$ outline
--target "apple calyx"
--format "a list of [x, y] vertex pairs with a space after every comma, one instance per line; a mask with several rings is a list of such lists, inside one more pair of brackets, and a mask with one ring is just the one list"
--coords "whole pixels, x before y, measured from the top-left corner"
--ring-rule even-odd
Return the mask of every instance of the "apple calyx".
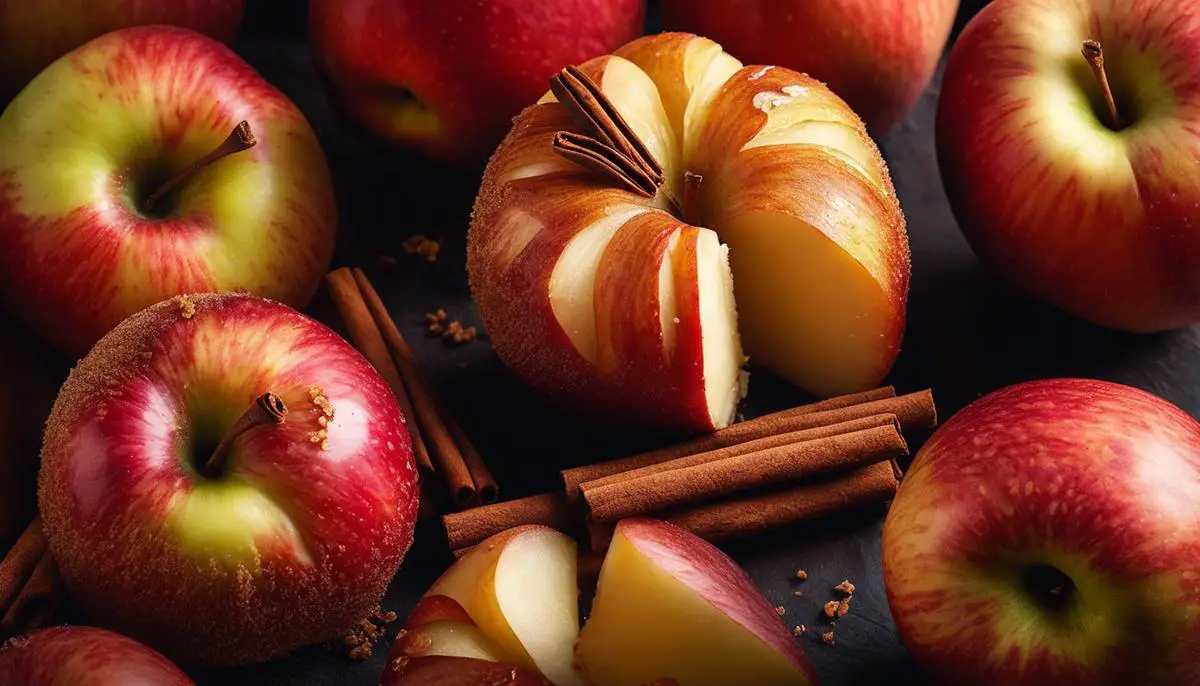
[[1081, 52], [1088, 63], [1099, 85], [1107, 106], [1110, 118], [1109, 126], [1116, 131], [1124, 127], [1116, 105], [1104, 63], [1104, 57], [1102, 45], [1098, 40], [1088, 39], [1083, 42]]
[[242, 435], [254, 428], [261, 426], [282, 424], [288, 412], [286, 405], [279, 397], [267, 391], [256, 399], [229, 429], [213, 451], [201, 470], [202, 475], [210, 479], [219, 477], [226, 458], [236, 440]]
[[1049, 565], [1037, 565], [1025, 570], [1022, 580], [1024, 589], [1039, 607], [1051, 614], [1058, 615], [1068, 610], [1075, 600], [1076, 590], [1073, 580], [1065, 573], [1056, 567]]
[[244, 120], [237, 124], [224, 141], [213, 150], [198, 159], [162, 184], [152, 193], [146, 199], [143, 206], [143, 212], [151, 213], [158, 201], [188, 179], [201, 170], [227, 156], [254, 147], [257, 142], [248, 122]]

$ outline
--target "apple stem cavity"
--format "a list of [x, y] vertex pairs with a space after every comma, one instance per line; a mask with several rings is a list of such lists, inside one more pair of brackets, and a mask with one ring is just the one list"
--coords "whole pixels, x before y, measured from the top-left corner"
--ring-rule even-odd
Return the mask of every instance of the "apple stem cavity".
[[701, 226], [702, 219], [700, 208], [700, 191], [703, 180], [703, 176], [687, 170], [684, 174], [684, 183], [682, 209], [683, 221], [693, 226]]
[[225, 434], [204, 465], [201, 472], [204, 476], [211, 479], [219, 477], [223, 469], [228, 454], [239, 437], [256, 427], [282, 424], [287, 413], [288, 409], [283, 401], [273, 393], [267, 392], [257, 398], [251, 405], [234, 423]]
[[225, 157], [254, 147], [257, 142], [248, 122], [244, 120], [237, 124], [224, 141], [213, 150], [201, 157], [159, 186], [144, 202], [143, 209], [146, 213], [151, 213], [158, 202], [165, 196], [181, 184], [203, 169]]
[[1099, 40], [1089, 39], [1083, 42], [1081, 53], [1087, 61], [1099, 85], [1110, 115], [1110, 127], [1118, 131], [1123, 126], [1112, 91], [1105, 67], [1103, 49]]

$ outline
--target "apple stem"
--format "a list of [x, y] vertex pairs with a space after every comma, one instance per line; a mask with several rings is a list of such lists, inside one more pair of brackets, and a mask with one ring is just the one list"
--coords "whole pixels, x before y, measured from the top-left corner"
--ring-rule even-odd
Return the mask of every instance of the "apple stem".
[[202, 471], [203, 476], [210, 478], [217, 478], [223, 469], [225, 460], [233, 445], [239, 437], [255, 427], [282, 424], [287, 413], [288, 409], [282, 400], [271, 392], [267, 392], [258, 397], [255, 401], [234, 423], [228, 430], [204, 465]]
[[699, 197], [703, 176], [687, 170], [684, 175], [682, 218], [686, 223], [695, 226], [701, 226], [702, 219], [700, 209]]
[[152, 211], [159, 200], [196, 173], [226, 156], [249, 149], [255, 146], [257, 142], [248, 122], [243, 120], [237, 124], [224, 141], [213, 150], [198, 159], [162, 184], [145, 200], [144, 211], [148, 213]]
[[1103, 49], [1099, 41], [1092, 39], [1084, 40], [1081, 50], [1082, 54], [1088, 62], [1097, 81], [1107, 105], [1111, 119], [1111, 126], [1115, 129], [1121, 128], [1122, 124], [1105, 68]]

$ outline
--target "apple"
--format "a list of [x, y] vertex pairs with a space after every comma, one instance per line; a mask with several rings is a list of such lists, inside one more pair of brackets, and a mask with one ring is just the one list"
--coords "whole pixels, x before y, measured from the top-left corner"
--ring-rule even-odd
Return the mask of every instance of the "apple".
[[316, 290], [332, 252], [336, 218], [330, 174], [315, 135], [297, 108], [221, 43], [181, 28], [154, 26], [120, 30], [91, 41], [48, 67], [0, 114], [0, 299], [39, 335], [68, 354], [80, 355], [124, 317], [169, 297], [190, 291], [244, 290], [301, 308]]
[[462, 557], [436, 582], [413, 611], [393, 647], [381, 684], [385, 686], [419, 686], [425, 684], [469, 684], [639, 686], [661, 683], [688, 686], [719, 683], [755, 685], [817, 684], [814, 671], [774, 608], [761, 596], [743, 570], [710, 544], [673, 525], [656, 520], [632, 519], [619, 523], [602, 568], [591, 616], [580, 634], [578, 626], [575, 543], [566, 535], [541, 526], [517, 527], [491, 537]]
[[826, 83], [862, 117], [873, 135], [880, 138], [907, 117], [935, 70], [950, 33], [960, 0], [739, 0], [664, 0], [662, 7], [665, 27], [709, 36], [745, 60], [778, 65], [807, 73]]
[[889, 600], [899, 633], [915, 660], [940, 682], [995, 686], [1099, 686], [1125, 684], [1160, 686], [1200, 683], [1200, 588], [1195, 581], [1200, 564], [1200, 424], [1178, 408], [1150, 394], [1118, 384], [1078, 379], [1057, 379], [1010, 386], [974, 402], [939, 429], [917, 455], [888, 513], [883, 536], [883, 571]]
[[79, 686], [193, 686], [193, 682], [176, 666], [159, 653], [131, 639], [103, 629], [81, 626], [63, 626], [39, 630], [31, 634], [11, 639], [0, 646], [0, 683], [25, 686], [55, 686], [66, 684]]
[[225, 42], [233, 38], [241, 24], [245, 0], [25, 0], [0, 0], [0, 106], [7, 102], [38, 73], [56, 59], [92, 39], [114, 30], [131, 26], [161, 24], [185, 27]]
[[644, 0], [561, 0], [536, 4], [523, 0], [482, 0], [471, 3], [418, 0], [311, 0], [309, 33], [316, 63], [325, 79], [331, 102], [353, 120], [381, 138], [448, 161], [484, 160], [509, 129], [513, 117], [545, 91], [546, 80], [561, 68], [610, 51], [643, 33]]
[[1062, 310], [1099, 325], [1136, 332], [1167, 330], [1200, 321], [1200, 167], [1200, 82], [1186, 77], [1200, 68], [1200, 15], [1187, 3], [1115, 3], [1090, 1], [1050, 4], [1028, 0], [996, 0], [976, 16], [960, 36], [948, 60], [937, 117], [937, 149], [943, 180], [960, 227], [982, 261], [1008, 282]]
[[301, 646], [337, 637], [375, 608], [412, 541], [418, 503], [417, 475], [405, 421], [388, 386], [360, 354], [328, 328], [278, 303], [245, 294], [199, 294], [167, 300], [132, 316], [99, 341], [65, 382], [48, 420], [39, 476], [39, 503], [50, 548], [71, 594], [90, 620], [150, 644], [179, 663], [223, 667], [268, 660]]
[[839, 98], [813, 78], [782, 68], [744, 66], [707, 38], [676, 33], [643, 38], [580, 66], [662, 168], [663, 184], [647, 198], [555, 153], [552, 141], [561, 130], [577, 135], [582, 128], [552, 93], [524, 111], [488, 165], [475, 206], [468, 242], [468, 266], [474, 298], [499, 356], [527, 382], [552, 396], [612, 418], [670, 427], [710, 430], [730, 424], [746, 388], [743, 365], [747, 357], [816, 395], [831, 396], [877, 387], [897, 356], [904, 327], [910, 264], [904, 220], [884, 161], [858, 118]]

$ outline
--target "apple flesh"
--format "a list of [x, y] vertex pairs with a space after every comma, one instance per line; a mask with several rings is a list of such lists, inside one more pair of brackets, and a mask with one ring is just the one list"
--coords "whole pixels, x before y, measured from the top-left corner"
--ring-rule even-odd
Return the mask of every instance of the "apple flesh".
[[309, 32], [316, 62], [328, 86], [331, 103], [379, 137], [447, 161], [483, 160], [503, 137], [516, 114], [545, 91], [547, 79], [563, 67], [610, 51], [642, 33], [644, 17], [643, 0], [568, 0], [531, 4], [523, 0], [491, 0], [478, 5], [422, 0], [313, 0], [310, 4]]
[[601, 569], [597, 592], [590, 616], [580, 636], [576, 658], [588, 683], [609, 686], [641, 686], [660, 680], [685, 686], [712, 684], [774, 685], [793, 684], [800, 686], [817, 683], [815, 672], [776, 610], [763, 598], [744, 571], [712, 545], [669, 523], [645, 518], [620, 521]]
[[472, 291], [497, 352], [521, 377], [545, 392], [606, 416], [646, 424], [709, 430], [730, 424], [746, 391], [745, 356], [818, 395], [837, 395], [877, 386], [894, 362], [903, 332], [910, 267], [904, 221], [885, 164], [857, 116], [822, 84], [786, 68], [744, 67], [712, 41], [685, 33], [645, 37], [582, 65], [663, 168], [665, 181], [655, 197], [647, 198], [609, 186], [599, 176], [553, 153], [554, 132], [577, 128], [551, 93], [523, 113], [487, 167], [476, 205], [467, 249]]
[[743, 59], [757, 63], [778, 65], [809, 74], [826, 83], [862, 117], [873, 135], [881, 138], [908, 115], [932, 75], [948, 39], [960, 0], [761, 0], [664, 0], [662, 8], [666, 28], [709, 36]]
[[[221, 43], [182, 28], [154, 26], [123, 29], [95, 39], [54, 63], [33, 80], [0, 116], [0, 283], [0, 298], [21, 320], [62, 351], [78, 356], [125, 317], [168, 297], [190, 292], [242, 290], [302, 308], [314, 293], [332, 253], [337, 218], [329, 172], [315, 135], [298, 108]], [[158, 187], [219, 145], [242, 120], [247, 121], [258, 144], [206, 166], [150, 208], [145, 203]]]
[[159, 653], [131, 639], [99, 628], [78, 626], [65, 626], [45, 629], [23, 636], [11, 639], [0, 646], [0, 683], [15, 686], [58, 686], [64, 684], [76, 686], [193, 686], [193, 682], [177, 667]]
[[892, 612], [901, 637], [916, 661], [941, 682], [1001, 686], [1145, 684], [1149, 686], [1200, 683], [1200, 593], [1195, 582], [1200, 556], [1200, 425], [1180, 409], [1150, 394], [1121, 385], [1080, 379], [1060, 379], [1015, 385], [975, 401], [940, 428], [918, 454], [891, 507], [883, 534], [883, 571]]
[[[417, 475], [404, 419], [389, 388], [367, 361], [332, 330], [280, 304], [246, 294], [202, 294], [168, 300], [132, 316], [103, 338], [76, 367], [59, 394], [47, 423], [39, 482], [39, 502], [49, 543], [71, 594], [91, 620], [148, 643], [183, 664], [230, 666], [272, 659], [298, 647], [336, 637], [373, 611], [411, 543], [418, 505]], [[281, 423], [268, 422], [225, 440], [256, 397], [270, 391], [288, 408]], [[228, 449], [218, 464], [208, 464], [221, 445]]]
[[[1160, 331], [1200, 322], [1200, 173], [1200, 83], [1193, 79], [1200, 42], [1200, 14], [1169, 3], [1036, 2], [1027, 0], [1006, 0], [989, 4], [967, 26], [950, 54], [942, 87], [936, 126], [939, 164], [948, 195], [962, 231], [984, 264], [1017, 288], [1071, 314], [1103, 326], [1138, 332]], [[1099, 41], [1120, 122], [1113, 122], [1096, 79], [1080, 51], [1083, 41]]]
[[10, 1], [0, 4], [0, 108], [24, 86], [54, 60], [90, 40], [117, 29], [142, 25], [170, 25], [184, 27], [225, 42], [233, 38], [241, 24], [245, 0], [176, 0], [151, 2], [130, 0], [38, 0], [34, 2]]

